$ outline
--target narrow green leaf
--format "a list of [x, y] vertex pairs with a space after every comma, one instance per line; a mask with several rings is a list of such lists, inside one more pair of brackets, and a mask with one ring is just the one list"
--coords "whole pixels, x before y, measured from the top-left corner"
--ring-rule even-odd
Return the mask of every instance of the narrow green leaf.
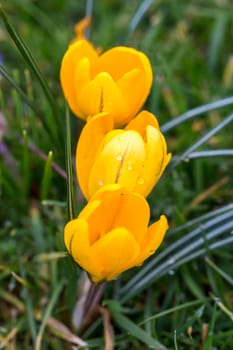
[[36, 341], [35, 350], [40, 350], [41, 348], [42, 339], [43, 335], [48, 319], [50, 316], [54, 307], [61, 292], [64, 286], [65, 282], [63, 279], [57, 286], [53, 293], [45, 311], [37, 336]]
[[175, 329], [174, 334], [174, 342], [175, 350], [178, 350], [177, 337], [177, 333]]
[[172, 129], [177, 126], [188, 120], [190, 120], [204, 113], [231, 105], [233, 104], [233, 96], [232, 96], [216, 101], [197, 107], [193, 109], [189, 110], [183, 114], [173, 119], [166, 123], [161, 126], [161, 130], [162, 132], [166, 132], [171, 129]]
[[213, 349], [212, 344], [213, 346], [214, 327], [216, 319], [216, 316], [217, 304], [214, 304], [213, 310], [212, 313], [212, 317], [209, 331], [204, 345], [203, 350], [211, 350]]
[[227, 15], [220, 12], [220, 14], [216, 17], [215, 22], [213, 26], [213, 30], [212, 30], [210, 43], [208, 51], [208, 64], [212, 69], [216, 69], [220, 56], [221, 58], [222, 51], [221, 49], [224, 42], [224, 37], [228, 22], [229, 18]]
[[207, 257], [205, 257], [205, 260], [208, 265], [213, 269], [221, 276], [230, 284], [231, 284], [232, 287], [233, 285], [233, 278], [227, 274], [221, 269], [211, 260]]
[[26, 199], [28, 194], [29, 189], [30, 179], [30, 165], [29, 154], [28, 139], [28, 135], [26, 130], [23, 130], [23, 149], [21, 166], [22, 176], [22, 184], [23, 192], [25, 196]]
[[145, 323], [162, 317], [166, 316], [170, 314], [186, 308], [195, 306], [199, 304], [203, 303], [203, 299], [201, 300], [197, 300], [190, 302], [185, 303], [180, 305], [176, 305], [175, 307], [162, 311], [144, 320], [137, 325], [139, 326]]
[[[36, 324], [34, 316], [33, 305], [33, 304], [30, 293], [29, 292], [28, 287], [24, 286], [22, 296], [24, 300], [26, 312], [27, 320], [30, 332], [31, 332], [31, 336], [33, 340], [33, 341], [35, 345], [36, 339]], [[20, 270], [22, 278], [26, 279], [24, 265], [20, 262]]]
[[118, 307], [116, 307], [116, 302], [114, 301], [108, 301], [107, 304], [108, 307], [114, 320], [118, 325], [120, 327], [142, 342], [143, 343], [149, 346], [149, 348], [159, 350], [166, 350], [166, 347], [165, 347], [155, 339], [129, 319], [120, 312]]
[[43, 177], [41, 182], [40, 191], [40, 196], [41, 200], [47, 199], [49, 191], [51, 185], [52, 173], [52, 172], [53, 152], [51, 150], [48, 154], [47, 160], [45, 165]]
[[74, 194], [73, 191], [73, 170], [72, 163], [71, 142], [71, 138], [70, 119], [70, 115], [68, 106], [66, 106], [66, 163], [67, 175], [68, 179], [67, 180], [67, 200], [68, 214], [69, 220], [72, 220], [75, 216]]

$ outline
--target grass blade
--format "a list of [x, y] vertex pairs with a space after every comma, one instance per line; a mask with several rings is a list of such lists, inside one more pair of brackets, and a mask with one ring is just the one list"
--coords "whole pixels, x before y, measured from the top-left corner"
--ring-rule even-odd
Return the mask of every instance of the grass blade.
[[204, 151], [194, 152], [190, 154], [186, 157], [186, 161], [189, 160], [194, 159], [205, 158], [220, 157], [224, 157], [233, 156], [233, 149], [222, 149], [218, 150], [210, 150]]
[[233, 104], [233, 96], [227, 98], [213, 102], [200, 106], [190, 110], [170, 121], [166, 123], [161, 126], [161, 130], [162, 132], [166, 132], [170, 130], [188, 120], [190, 120], [204, 113], [206, 113], [210, 111], [228, 106]]
[[73, 172], [72, 161], [71, 142], [71, 138], [70, 119], [70, 115], [69, 110], [67, 105], [66, 107], [66, 160], [67, 180], [67, 200], [68, 214], [69, 220], [72, 220], [75, 216], [74, 194], [73, 187]]
[[180, 305], [176, 305], [176, 306], [166, 310], [160, 312], [144, 320], [138, 324], [140, 326], [145, 323], [163, 317], [180, 310], [191, 307], [198, 305], [202, 303], [203, 303], [203, 299], [201, 300], [193, 300], [195, 301], [185, 303]]
[[107, 304], [108, 307], [114, 320], [118, 325], [120, 327], [124, 330], [131, 334], [145, 344], [149, 346], [149, 348], [159, 350], [166, 350], [166, 348], [160, 343], [152, 337], [128, 318], [121, 313], [119, 309], [119, 305], [114, 301], [108, 301]]
[[189, 155], [199, 147], [202, 145], [218, 132], [229, 124], [233, 121], [233, 114], [231, 114], [213, 128], [198, 140], [194, 143], [184, 152], [182, 154], [173, 164], [173, 166], [179, 165], [178, 164], [179, 162], [183, 160], [186, 160]]
[[207, 257], [205, 257], [205, 259], [206, 263], [222, 277], [233, 287], [233, 278], [231, 277], [227, 274], [221, 269], [211, 260]]
[[53, 293], [46, 309], [40, 326], [39, 331], [36, 338], [35, 350], [40, 350], [41, 348], [41, 344], [43, 335], [48, 319], [50, 316], [54, 307], [61, 292], [63, 288], [65, 283], [63, 279], [57, 286]]
[[43, 177], [41, 182], [40, 191], [40, 199], [43, 200], [47, 198], [48, 196], [49, 189], [51, 184], [52, 172], [53, 153], [51, 150], [48, 154], [47, 160], [45, 165]]

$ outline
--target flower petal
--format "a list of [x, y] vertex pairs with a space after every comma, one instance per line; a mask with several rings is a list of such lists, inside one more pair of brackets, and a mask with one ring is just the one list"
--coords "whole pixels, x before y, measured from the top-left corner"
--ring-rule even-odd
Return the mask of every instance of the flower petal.
[[123, 97], [121, 92], [116, 83], [109, 74], [105, 72], [101, 72], [92, 79], [87, 85], [83, 86], [80, 92], [77, 96], [77, 103], [82, 113], [90, 117], [102, 112], [106, 112], [110, 114], [116, 122], [118, 117], [125, 113], [125, 106]]
[[145, 71], [141, 70], [135, 68], [128, 72], [120, 78], [117, 82], [117, 84], [122, 93], [125, 103], [125, 116], [121, 120], [118, 116], [118, 125], [124, 125], [134, 117], [145, 101], [148, 95], [150, 90], [148, 88], [147, 84], [145, 84]]
[[166, 232], [168, 228], [168, 223], [166, 218], [163, 214], [158, 221], [151, 225], [148, 229], [147, 235], [145, 237], [144, 241], [141, 246], [141, 252], [139, 256], [138, 257], [136, 265], [140, 265], [141, 264], [151, 255], [158, 249], [164, 238]]
[[124, 228], [116, 228], [111, 231], [101, 239], [96, 242], [91, 248], [91, 253], [94, 259], [101, 267], [101, 280], [100, 280], [98, 276], [93, 275], [92, 278], [94, 282], [100, 282], [102, 280], [110, 280], [114, 279], [122, 272], [134, 265], [134, 262], [137, 257], [139, 253], [139, 246], [131, 234]]
[[146, 130], [148, 125], [150, 125], [157, 129], [159, 129], [159, 124], [157, 118], [151, 113], [145, 110], [144, 110], [139, 113], [138, 113], [136, 117], [131, 120], [126, 126], [124, 129], [127, 130], [137, 130], [146, 142]]
[[98, 63], [98, 72], [103, 71], [108, 72], [112, 76], [115, 81], [119, 80], [124, 74], [136, 68], [141, 70], [145, 72], [145, 79], [144, 84], [146, 84], [146, 88], [149, 90], [151, 86], [152, 82], [153, 75], [151, 65], [149, 60], [146, 55], [139, 51], [133, 48], [119, 46], [111, 49], [102, 54], [99, 58]]
[[[107, 143], [103, 140], [104, 145], [100, 147], [95, 159], [93, 166], [90, 173], [88, 191], [90, 195], [93, 195], [100, 186], [100, 184], [105, 184], [118, 183], [126, 187], [129, 191], [133, 191], [138, 179], [138, 174], [141, 173], [146, 155], [145, 152], [145, 145], [143, 140], [139, 133], [132, 130], [117, 133], [113, 132], [114, 137], [112, 138], [107, 135], [108, 141]], [[103, 183], [99, 183], [101, 179]]]
[[99, 146], [104, 138], [105, 134], [113, 128], [113, 122], [112, 118], [108, 115], [103, 113], [96, 116], [89, 121], [84, 127], [82, 131], [77, 145], [76, 154], [76, 171], [78, 179], [79, 184], [84, 195], [87, 199], [90, 197], [88, 189], [88, 183], [91, 169], [97, 153]]
[[159, 179], [162, 174], [162, 170], [166, 153], [165, 155], [164, 145], [162, 141], [163, 137], [159, 130], [153, 127], [149, 126], [147, 128], [147, 141], [145, 146], [146, 148], [146, 156], [143, 169], [140, 175], [139, 175], [142, 180], [137, 182], [137, 184], [134, 191], [140, 193], [146, 197], [151, 191]]
[[125, 227], [133, 236], [137, 242], [141, 245], [147, 232], [150, 215], [150, 210], [149, 205], [143, 196], [136, 193], [129, 192], [124, 195], [124, 200], [119, 207], [115, 220], [112, 227]]
[[63, 57], [61, 65], [60, 74], [60, 78], [63, 92], [68, 102], [70, 107], [75, 114], [79, 116], [80, 109], [77, 103], [76, 96], [74, 76], [75, 74], [76, 65], [82, 58], [86, 57], [91, 63], [96, 61], [98, 57], [96, 51], [92, 45], [86, 40], [77, 40], [71, 44], [66, 52]]
[[151, 191], [161, 176], [164, 170], [170, 159], [171, 155], [167, 153], [167, 148], [165, 139], [159, 129], [159, 125], [157, 119], [151, 112], [143, 111], [138, 114], [138, 116], [131, 121], [125, 128], [125, 130], [129, 130], [134, 129], [139, 131], [142, 136], [144, 140], [145, 144], [146, 155], [144, 165], [142, 171], [139, 175], [139, 179], [142, 181], [137, 181], [134, 191], [139, 193], [146, 197]]
[[92, 257], [90, 248], [89, 239], [89, 230], [87, 222], [84, 220], [79, 218], [69, 222], [65, 227], [64, 238], [66, 247], [74, 259], [81, 267], [87, 271], [92, 275], [98, 276], [100, 269], [100, 265], [99, 267], [98, 261], [93, 260], [93, 255]]

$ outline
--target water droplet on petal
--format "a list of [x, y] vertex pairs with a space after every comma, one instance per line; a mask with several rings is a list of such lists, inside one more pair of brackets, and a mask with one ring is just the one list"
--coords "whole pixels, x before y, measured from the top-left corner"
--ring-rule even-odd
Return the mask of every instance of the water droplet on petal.
[[104, 180], [103, 179], [99, 179], [98, 181], [98, 185], [101, 186], [105, 185], [104, 184]]
[[121, 161], [123, 157], [121, 155], [117, 155], [119, 156], [116, 156], [116, 160]]
[[119, 137], [118, 135], [118, 140], [121, 141], [122, 141], [126, 138], [125, 137], [124, 135], [120, 135]]
[[139, 177], [137, 181], [137, 182], [139, 185], [143, 185], [145, 181], [144, 180], [142, 177]]
[[133, 168], [133, 166], [132, 165], [128, 165], [127, 168], [127, 170], [131, 171]]

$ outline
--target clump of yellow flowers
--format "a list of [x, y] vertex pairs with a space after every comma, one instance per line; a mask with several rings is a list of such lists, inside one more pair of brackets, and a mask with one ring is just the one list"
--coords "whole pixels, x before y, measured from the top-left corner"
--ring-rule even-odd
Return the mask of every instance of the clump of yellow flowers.
[[85, 125], [78, 140], [76, 152], [76, 171], [79, 184], [83, 194], [88, 202], [77, 218], [68, 222], [65, 227], [64, 238], [67, 249], [77, 263], [87, 271], [93, 282], [97, 283], [114, 279], [125, 270], [142, 264], [160, 245], [168, 228], [167, 219], [163, 214], [159, 220], [148, 227], [150, 216], [150, 208], [145, 198], [151, 191], [161, 176], [171, 157], [167, 152], [166, 141], [160, 130], [156, 117], [151, 113], [145, 110], [139, 111], [146, 99], [150, 91], [153, 75], [150, 62], [146, 55], [133, 48], [118, 46], [100, 54], [84, 36], [85, 22], [76, 27], [77, 37], [69, 46], [63, 57], [60, 72], [61, 85], [66, 99], [73, 113], [86, 121]]

